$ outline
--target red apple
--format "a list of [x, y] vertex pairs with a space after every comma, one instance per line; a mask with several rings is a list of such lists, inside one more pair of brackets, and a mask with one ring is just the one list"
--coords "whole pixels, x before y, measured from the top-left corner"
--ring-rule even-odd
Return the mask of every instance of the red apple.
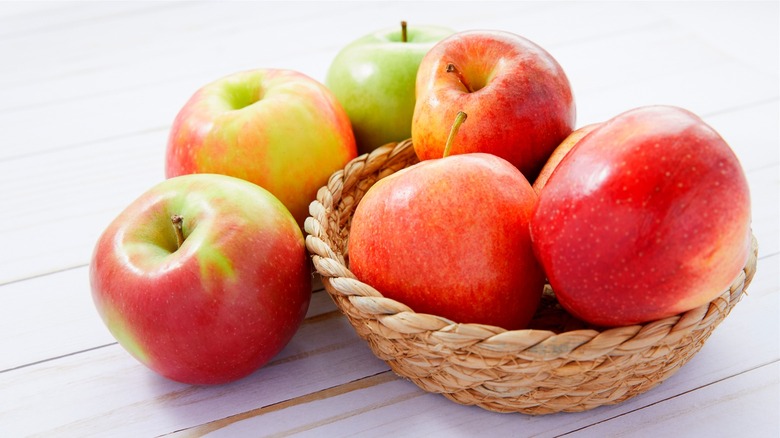
[[616, 116], [582, 139], [561, 162], [541, 192], [531, 225], [534, 248], [561, 305], [577, 317], [599, 326], [619, 326], [645, 322], [671, 316], [707, 303], [724, 291], [743, 268], [750, 250], [750, 201], [747, 181], [738, 160], [726, 142], [700, 118], [686, 110], [667, 106], [653, 106], [635, 109]]
[[287, 344], [304, 318], [311, 295], [311, 272], [301, 230], [287, 209], [267, 191], [241, 179], [220, 175], [199, 174], [176, 177], [158, 184], [129, 205], [106, 229], [97, 242], [90, 266], [90, 281], [95, 305], [105, 323], [118, 342], [138, 360], [159, 374], [177, 381], [195, 384], [218, 384], [240, 379], [261, 367]]
[[469, 121], [459, 132], [459, 143], [453, 147], [452, 154], [475, 152], [491, 153], [507, 160], [520, 169], [529, 181], [533, 181], [552, 151], [572, 132], [575, 122], [575, 105], [569, 82], [562, 68], [550, 54], [536, 44], [515, 34], [499, 31], [467, 31], [454, 34], [442, 40], [429, 51], [423, 59], [419, 68], [416, 81], [417, 98], [412, 121], [412, 139], [417, 156], [422, 160], [441, 158], [451, 122], [460, 109], [470, 115]]
[[542, 189], [546, 184], [550, 176], [560, 162], [581, 139], [601, 124], [595, 123], [579, 128], [570, 134], [553, 152], [542, 168], [538, 176], [534, 181], [532, 187], [538, 195]]
[[529, 183], [517, 169], [505, 160], [489, 154], [475, 153], [424, 161], [379, 180], [367, 192], [357, 207], [352, 220], [349, 243], [349, 266], [358, 279], [374, 287], [385, 296], [406, 304], [416, 312], [434, 314], [459, 323], [482, 323], [509, 329], [522, 328], [529, 322], [538, 305], [544, 285], [544, 276], [531, 248], [528, 224], [537, 197]]
[[166, 155], [166, 177], [195, 173], [217, 173], [245, 179], [266, 189], [283, 202], [301, 226], [308, 215], [308, 206], [333, 172], [341, 168], [357, 154], [356, 145], [349, 118], [332, 93], [323, 85], [308, 76], [294, 71], [273, 69], [257, 69], [231, 74], [202, 87], [186, 103], [175, 118], [170, 133]]

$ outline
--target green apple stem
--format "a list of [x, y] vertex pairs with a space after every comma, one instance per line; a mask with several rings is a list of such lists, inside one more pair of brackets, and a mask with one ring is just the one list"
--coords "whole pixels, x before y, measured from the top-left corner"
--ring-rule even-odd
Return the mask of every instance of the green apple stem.
[[401, 21], [401, 41], [405, 43], [406, 42], [408, 41], [407, 34], [407, 22], [405, 21]]
[[461, 71], [452, 63], [448, 63], [446, 67], [446, 72], [455, 74], [461, 83], [466, 89], [469, 93], [473, 93], [474, 91], [469, 85]]
[[171, 215], [171, 221], [173, 225], [175, 231], [177, 243], [177, 249], [180, 248], [184, 241], [183, 226], [183, 217], [179, 215]]
[[466, 113], [460, 110], [457, 114], [452, 126], [448, 137], [446, 141], [444, 150], [443, 157], [447, 157], [450, 153], [452, 148], [452, 144], [454, 143], [454, 139], [460, 127], [465, 121], [467, 117]]

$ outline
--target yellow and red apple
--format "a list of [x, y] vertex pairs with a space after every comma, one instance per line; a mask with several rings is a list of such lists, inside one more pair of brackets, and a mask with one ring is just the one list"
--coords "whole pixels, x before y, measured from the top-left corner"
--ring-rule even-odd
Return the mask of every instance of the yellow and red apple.
[[167, 177], [196, 173], [215, 173], [237, 177], [254, 183], [268, 190], [284, 204], [301, 226], [308, 213], [308, 205], [315, 198], [317, 190], [326, 183], [331, 174], [356, 156], [356, 145], [348, 116], [330, 91], [322, 84], [299, 72], [274, 69], [256, 69], [231, 74], [202, 87], [187, 101], [174, 120], [167, 147], [165, 172]]

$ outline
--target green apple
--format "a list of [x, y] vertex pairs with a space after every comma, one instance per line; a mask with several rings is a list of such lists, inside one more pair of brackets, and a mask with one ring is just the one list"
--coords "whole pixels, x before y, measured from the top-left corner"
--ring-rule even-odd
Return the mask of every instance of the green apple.
[[451, 29], [435, 26], [407, 26], [403, 21], [400, 27], [380, 30], [356, 40], [341, 50], [334, 59], [327, 73], [325, 84], [334, 94], [348, 114], [355, 135], [359, 153], [365, 153], [389, 142], [400, 141], [411, 137], [411, 124], [415, 103], [415, 82], [418, 68], [423, 57], [438, 41], [453, 33]]

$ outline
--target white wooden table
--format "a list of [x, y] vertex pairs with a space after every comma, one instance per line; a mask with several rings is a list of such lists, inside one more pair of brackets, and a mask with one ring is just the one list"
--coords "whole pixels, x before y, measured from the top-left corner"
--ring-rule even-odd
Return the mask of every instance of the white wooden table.
[[[778, 1], [761, 3], [559, 3], [227, 3], [0, 3], [0, 436], [156, 436], [160, 435], [259, 436], [429, 436], [778, 436], [779, 307], [780, 207]], [[321, 81], [334, 55], [348, 42], [375, 29], [396, 25], [401, 19], [414, 23], [441, 24], [458, 30], [492, 28], [516, 32], [540, 44], [553, 54], [569, 75], [578, 105], [578, 126], [606, 119], [635, 106], [660, 103], [678, 105], [696, 112], [724, 136], [740, 157], [752, 189], [754, 231], [760, 245], [757, 275], [747, 294], [695, 358], [661, 386], [621, 404], [581, 413], [533, 417], [520, 414], [498, 414], [456, 404], [397, 377], [360, 341], [324, 291], [315, 291], [307, 319], [288, 347], [263, 369], [236, 383], [212, 387], [194, 387], [167, 381], [140, 365], [114, 341], [99, 319], [91, 301], [87, 264], [97, 236], [121, 209], [163, 177], [163, 155], [168, 129], [179, 108], [199, 86], [232, 72], [255, 67], [275, 67], [299, 70]]]

